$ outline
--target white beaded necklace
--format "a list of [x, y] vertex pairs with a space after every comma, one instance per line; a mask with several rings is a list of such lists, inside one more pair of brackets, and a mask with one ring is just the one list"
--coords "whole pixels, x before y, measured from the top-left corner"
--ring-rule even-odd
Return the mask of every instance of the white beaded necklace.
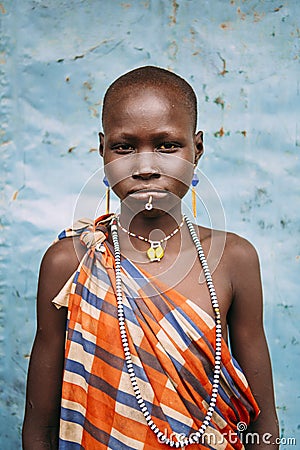
[[199, 442], [211, 420], [215, 407], [218, 394], [219, 383], [221, 368], [221, 351], [222, 333], [220, 311], [215, 289], [212, 280], [210, 272], [201, 244], [196, 233], [193, 224], [185, 215], [184, 219], [187, 225], [192, 239], [196, 248], [210, 294], [211, 301], [215, 316], [216, 327], [215, 344], [215, 359], [211, 397], [206, 414], [201, 426], [198, 431], [193, 433], [189, 436], [184, 436], [177, 442], [172, 440], [159, 429], [154, 422], [139, 389], [134, 369], [128, 342], [123, 304], [123, 297], [121, 271], [121, 256], [118, 232], [117, 218], [115, 216], [111, 222], [111, 232], [114, 249], [115, 259], [116, 291], [118, 318], [121, 337], [127, 369], [129, 375], [136, 399], [148, 425], [152, 431], [156, 434], [160, 442], [175, 448], [182, 448], [188, 445], [194, 444]]

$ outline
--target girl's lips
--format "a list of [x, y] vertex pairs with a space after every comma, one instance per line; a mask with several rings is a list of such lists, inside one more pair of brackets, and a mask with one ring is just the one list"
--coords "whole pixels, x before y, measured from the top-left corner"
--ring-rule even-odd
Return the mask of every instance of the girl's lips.
[[148, 200], [151, 195], [153, 199], [160, 199], [165, 198], [168, 194], [168, 192], [163, 190], [159, 191], [145, 190], [141, 190], [139, 191], [131, 192], [130, 197], [135, 199], [138, 200]]

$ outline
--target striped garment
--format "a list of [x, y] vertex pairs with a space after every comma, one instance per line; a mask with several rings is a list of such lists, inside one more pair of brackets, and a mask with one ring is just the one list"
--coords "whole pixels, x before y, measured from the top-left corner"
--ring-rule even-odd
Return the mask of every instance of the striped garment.
[[[78, 268], [53, 302], [57, 307], [68, 306], [68, 315], [62, 397], [59, 450], [138, 449], [150, 450], [168, 448], [162, 443], [148, 426], [136, 400], [125, 363], [117, 316], [113, 249], [106, 240], [105, 218], [94, 227], [87, 219], [78, 223], [71, 229], [64, 230], [58, 237], [79, 236], [87, 250]], [[182, 434], [189, 435], [200, 428], [207, 409], [211, 395], [214, 360], [215, 321], [197, 305], [174, 290], [148, 281], [147, 274], [127, 259], [122, 258], [122, 272], [125, 314], [129, 345], [139, 388], [154, 422], [169, 437], [176, 441]], [[244, 448], [237, 434], [237, 422], [248, 424], [257, 417], [259, 410], [242, 371], [231, 355], [225, 341], [222, 341], [222, 372], [216, 408], [211, 421], [200, 444], [192, 444], [187, 448], [236, 449]]]

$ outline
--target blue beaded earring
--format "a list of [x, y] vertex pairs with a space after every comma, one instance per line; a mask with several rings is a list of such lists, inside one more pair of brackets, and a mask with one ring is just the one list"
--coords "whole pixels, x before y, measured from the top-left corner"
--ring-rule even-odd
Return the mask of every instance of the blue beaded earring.
[[107, 178], [106, 175], [105, 175], [103, 179], [103, 183], [105, 184], [106, 188], [106, 210], [105, 214], [109, 214], [110, 204], [110, 186]]
[[197, 214], [196, 205], [196, 192], [195, 188], [199, 182], [199, 179], [196, 173], [194, 173], [192, 181], [192, 209], [194, 218], [196, 218]]

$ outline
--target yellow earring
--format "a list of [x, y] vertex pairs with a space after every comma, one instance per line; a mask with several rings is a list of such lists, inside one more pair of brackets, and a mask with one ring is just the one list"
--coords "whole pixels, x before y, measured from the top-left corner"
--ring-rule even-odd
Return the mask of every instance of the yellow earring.
[[106, 176], [104, 176], [103, 181], [106, 187], [106, 210], [105, 214], [109, 214], [110, 206], [110, 186], [108, 180]]
[[192, 181], [192, 209], [194, 218], [196, 218], [197, 214], [196, 201], [196, 192], [195, 188], [199, 182], [199, 179], [196, 173], [195, 172]]

